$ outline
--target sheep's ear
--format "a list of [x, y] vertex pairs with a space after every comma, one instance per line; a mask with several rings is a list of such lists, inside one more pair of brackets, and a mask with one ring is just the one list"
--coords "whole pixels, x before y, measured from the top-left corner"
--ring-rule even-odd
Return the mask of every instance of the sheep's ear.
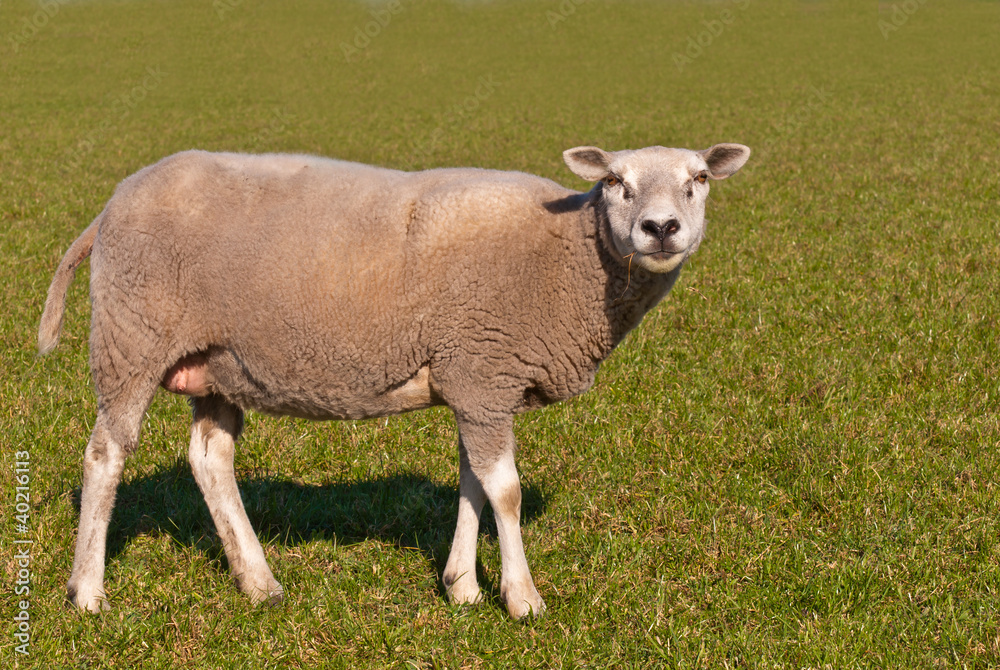
[[731, 143], [723, 143], [699, 152], [707, 164], [712, 179], [724, 179], [736, 173], [746, 162], [752, 151], [745, 145]]
[[599, 148], [591, 146], [583, 146], [566, 150], [563, 154], [564, 161], [571, 171], [580, 177], [588, 181], [599, 181], [608, 175], [608, 167], [611, 163], [612, 157], [609, 153]]

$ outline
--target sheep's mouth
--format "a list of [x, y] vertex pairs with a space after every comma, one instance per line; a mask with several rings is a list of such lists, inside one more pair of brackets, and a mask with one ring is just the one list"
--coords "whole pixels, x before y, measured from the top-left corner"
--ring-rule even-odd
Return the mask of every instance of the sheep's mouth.
[[654, 273], [664, 273], [673, 271], [685, 261], [687, 254], [687, 250], [675, 251], [660, 250], [648, 252], [637, 251], [634, 255], [637, 264], [647, 270]]
[[661, 242], [655, 241], [652, 242], [644, 241], [633, 246], [634, 251], [637, 252], [638, 256], [657, 261], [664, 261], [672, 259], [676, 257], [685, 255], [690, 249], [689, 245], [682, 247], [671, 240]]
[[673, 251], [667, 250], [661, 250], [657, 251], [644, 253], [640, 252], [643, 257], [657, 261], [667, 261], [683, 255], [686, 250]]

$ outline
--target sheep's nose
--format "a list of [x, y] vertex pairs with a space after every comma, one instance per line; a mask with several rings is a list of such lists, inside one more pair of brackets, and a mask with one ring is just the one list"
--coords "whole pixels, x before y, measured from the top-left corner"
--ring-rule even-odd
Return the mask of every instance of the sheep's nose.
[[661, 241], [668, 237], [677, 233], [680, 228], [680, 222], [676, 219], [671, 219], [664, 221], [656, 221], [648, 219], [641, 223], [641, 229]]

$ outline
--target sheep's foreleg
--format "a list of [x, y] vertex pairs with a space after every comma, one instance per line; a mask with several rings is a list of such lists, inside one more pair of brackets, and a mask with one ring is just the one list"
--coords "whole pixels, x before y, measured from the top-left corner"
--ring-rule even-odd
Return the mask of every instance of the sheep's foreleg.
[[482, 597], [477, 581], [476, 566], [477, 544], [481, 512], [486, 499], [485, 491], [473, 471], [469, 463], [468, 454], [461, 437], [459, 441], [460, 459], [460, 495], [457, 524], [451, 550], [443, 576], [443, 581], [451, 602], [459, 604], [471, 604], [478, 603]]
[[[533, 582], [524, 552], [520, 528], [521, 490], [514, 458], [515, 446], [511, 416], [500, 425], [485, 424], [475, 421], [464, 421], [459, 417], [459, 434], [471, 472], [479, 483], [494, 511], [498, 532], [502, 564], [502, 571], [500, 588], [501, 598], [514, 618], [521, 618], [529, 614], [540, 615], [545, 609], [544, 603]], [[461, 524], [463, 518], [460, 511], [460, 526], [456, 533], [456, 537], [463, 531]], [[467, 551], [467, 543], [461, 551]]]

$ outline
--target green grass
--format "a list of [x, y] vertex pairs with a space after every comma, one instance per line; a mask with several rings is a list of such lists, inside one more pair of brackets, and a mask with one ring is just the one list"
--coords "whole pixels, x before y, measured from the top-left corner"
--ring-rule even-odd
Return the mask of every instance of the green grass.
[[[7, 0], [0, 5], [0, 281], [5, 288], [0, 326], [0, 561], [4, 569], [0, 666], [17, 668], [200, 667], [984, 668], [1000, 666], [1000, 523], [998, 519], [1000, 260], [1000, 62], [996, 57], [1000, 2], [906, 3], [913, 15], [894, 13], [892, 4], [840, 2], [474, 2], [402, 1], [386, 26], [347, 62], [343, 49], [372, 18], [362, 3], [93, 1], [61, 4], [34, 34], [24, 28], [39, 6]], [[48, 283], [62, 253], [103, 206], [120, 179], [174, 150], [307, 151], [406, 169], [458, 164], [524, 170], [583, 188], [560, 162], [561, 150], [585, 143], [616, 149], [660, 144], [703, 148], [717, 141], [743, 141], [756, 151], [741, 175], [713, 186], [709, 235], [673, 292], [603, 366], [593, 390], [576, 400], [519, 418], [516, 428], [525, 495], [524, 532], [529, 562], [550, 611], [542, 620], [511, 623], [499, 601], [499, 553], [491, 517], [480, 542], [480, 577], [489, 601], [467, 610], [446, 604], [440, 582], [457, 511], [457, 436], [444, 409], [361, 423], [318, 424], [251, 415], [237, 455], [240, 489], [287, 600], [278, 607], [252, 609], [231, 583], [218, 539], [186, 463], [188, 412], [183, 399], [161, 394], [150, 410], [140, 450], [129, 460], [111, 528], [106, 584], [115, 609], [99, 616], [83, 616], [63, 606], [77, 520], [82, 454], [95, 413], [86, 355], [89, 316], [85, 268], [72, 288], [61, 347], [43, 360], [35, 356], [35, 330]], [[15, 655], [15, 539], [32, 538], [30, 657]], [[15, 533], [14, 451], [31, 452], [30, 534]], [[724, 28], [689, 64], [678, 60], [709, 26]]]

